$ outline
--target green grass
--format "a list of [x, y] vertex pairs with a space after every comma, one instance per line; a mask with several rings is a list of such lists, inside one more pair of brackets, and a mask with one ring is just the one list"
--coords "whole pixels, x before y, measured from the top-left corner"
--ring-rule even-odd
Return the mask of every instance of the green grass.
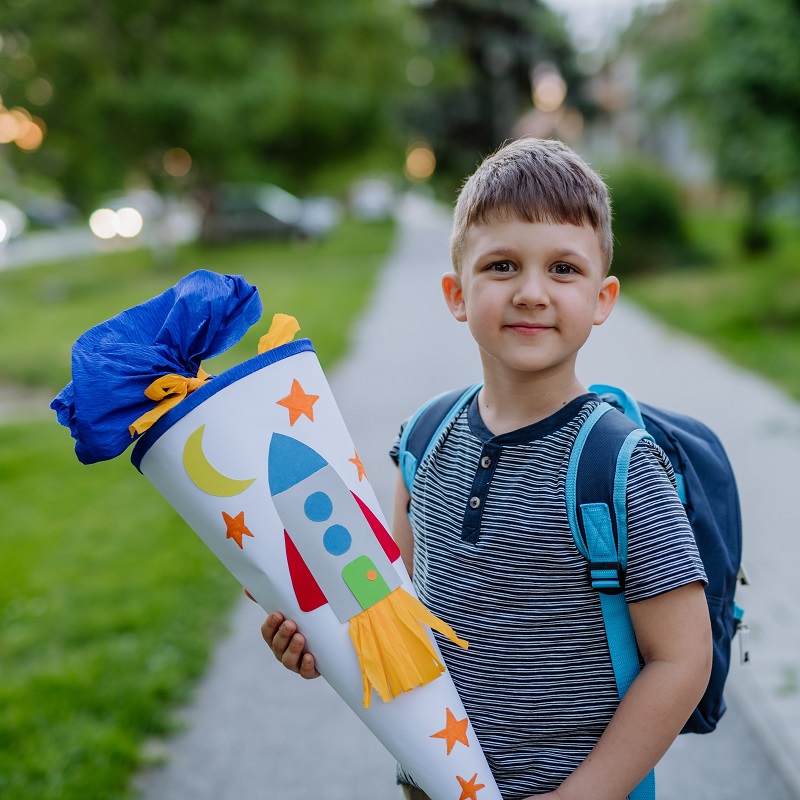
[[[3, 578], [0, 582], [0, 796], [5, 800], [122, 800], [131, 796], [131, 776], [142, 763], [143, 742], [170, 730], [173, 711], [202, 672], [214, 640], [222, 633], [230, 606], [241, 590], [230, 575], [125, 457], [84, 468], [74, 457], [69, 433], [52, 419], [0, 425], [0, 562]], [[330, 241], [316, 245], [260, 244], [204, 252], [191, 246], [180, 251], [172, 268], [157, 267], [147, 252], [118, 253], [0, 275], [0, 361], [3, 380], [58, 389], [69, 377], [69, 345], [85, 328], [172, 285], [184, 273], [200, 266], [240, 274], [258, 285], [265, 303], [265, 319], [227, 359], [235, 363], [252, 356], [274, 310], [296, 315], [328, 367], [344, 352], [351, 325], [362, 310], [391, 241], [392, 227], [346, 224]]]
[[230, 576], [155, 491], [124, 458], [89, 468], [79, 466], [71, 452], [70, 439], [53, 424], [31, 423], [0, 427], [0, 506], [4, 509], [0, 551], [5, 578], [0, 587], [2, 672], [0, 676], [0, 795], [4, 798], [124, 798], [130, 773], [137, 766], [142, 738], [167, 731], [170, 707], [185, 696], [204, 665], [209, 643], [220, 633], [223, 615], [238, 591]]
[[639, 277], [625, 277], [624, 293], [672, 326], [705, 340], [722, 354], [744, 367], [759, 373], [800, 400], [800, 226], [795, 222], [775, 221], [773, 227], [777, 244], [772, 251], [756, 256], [746, 256], [739, 250], [738, 219], [726, 214], [701, 213], [691, 219], [691, 238], [706, 256], [703, 264], [685, 268], [677, 268]]

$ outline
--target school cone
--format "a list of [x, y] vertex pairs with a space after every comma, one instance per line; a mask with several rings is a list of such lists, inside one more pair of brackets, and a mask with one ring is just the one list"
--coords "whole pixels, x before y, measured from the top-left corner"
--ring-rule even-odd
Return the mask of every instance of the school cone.
[[[432, 800], [500, 800], [500, 793], [429, 628], [466, 647], [467, 643], [419, 602], [310, 341], [287, 341], [297, 328], [292, 318], [279, 316], [257, 356], [210, 380], [194, 363], [185, 369], [192, 377], [162, 374], [148, 384], [146, 411], [130, 423], [131, 434], [140, 434], [132, 454], [133, 464], [145, 475], [266, 612], [278, 610], [298, 623], [320, 672]], [[73, 351], [73, 381], [54, 403], [60, 421], [71, 426], [81, 461], [97, 460], [81, 440], [77, 398], [83, 394]], [[215, 283], [214, 273], [202, 273], [203, 280]], [[102, 459], [119, 446], [103, 449]], [[89, 341], [96, 342], [99, 336], [87, 331]]]

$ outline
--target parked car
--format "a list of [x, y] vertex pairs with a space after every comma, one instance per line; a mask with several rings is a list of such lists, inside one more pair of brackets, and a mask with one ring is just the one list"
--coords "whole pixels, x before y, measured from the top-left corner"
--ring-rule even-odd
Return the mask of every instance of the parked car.
[[365, 178], [354, 182], [350, 188], [348, 201], [351, 213], [357, 218], [368, 221], [380, 221], [388, 219], [394, 215], [397, 201], [394, 190], [390, 182], [381, 178]]
[[68, 202], [45, 196], [34, 196], [28, 198], [23, 204], [23, 209], [31, 225], [43, 229], [58, 229], [78, 223], [81, 217], [77, 208]]
[[342, 212], [340, 204], [332, 198], [315, 198], [301, 199], [274, 184], [261, 184], [239, 183], [221, 185], [211, 192], [202, 219], [200, 237], [202, 241], [211, 244], [219, 244], [237, 240], [265, 238], [321, 238], [340, 222]]

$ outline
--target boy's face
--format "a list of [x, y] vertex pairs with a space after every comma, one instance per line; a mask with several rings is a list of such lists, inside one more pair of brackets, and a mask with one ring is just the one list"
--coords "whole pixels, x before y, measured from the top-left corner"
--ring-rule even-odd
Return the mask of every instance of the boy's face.
[[619, 284], [616, 278], [604, 276], [604, 265], [598, 236], [591, 227], [549, 223], [531, 223], [513, 219], [492, 221], [470, 228], [467, 233], [461, 264], [461, 274], [450, 273], [443, 278], [443, 288], [448, 305], [456, 319], [467, 322], [480, 350], [485, 372], [492, 370], [574, 374], [575, 358], [595, 325], [601, 324], [608, 316], [618, 295]]

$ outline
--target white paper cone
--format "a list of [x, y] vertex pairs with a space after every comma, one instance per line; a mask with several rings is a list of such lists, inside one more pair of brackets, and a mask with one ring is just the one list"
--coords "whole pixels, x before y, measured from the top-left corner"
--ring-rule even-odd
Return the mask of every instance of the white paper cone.
[[[271, 350], [227, 372], [197, 390], [153, 426], [134, 448], [133, 461], [267, 613], [277, 610], [298, 623], [322, 675], [433, 800], [501, 800], [499, 791], [448, 672], [385, 703], [372, 691], [370, 708], [363, 708], [364, 691], [358, 659], [350, 637], [348, 618], [360, 608], [355, 598], [362, 584], [343, 581], [347, 563], [369, 558], [369, 581], [384, 579], [389, 589], [399, 586], [416, 596], [401, 560], [387, 558], [360, 503], [367, 507], [383, 530], [387, 527], [352, 441], [309, 341], [302, 340]], [[296, 567], [290, 573], [287, 551], [293, 544], [319, 587], [311, 591]], [[369, 413], [370, 396], [365, 396], [364, 413]]]

